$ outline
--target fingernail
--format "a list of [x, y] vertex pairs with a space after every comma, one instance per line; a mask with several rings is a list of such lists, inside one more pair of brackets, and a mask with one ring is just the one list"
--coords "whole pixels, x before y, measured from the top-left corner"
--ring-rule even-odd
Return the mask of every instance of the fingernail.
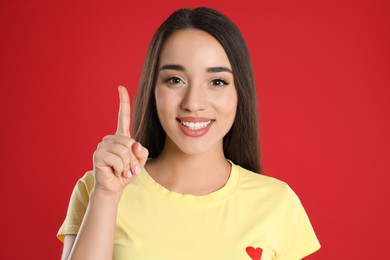
[[141, 172], [141, 168], [139, 166], [135, 166], [135, 171], [138, 176]]
[[126, 173], [126, 177], [129, 178], [133, 177], [132, 176], [131, 172], [129, 169]]
[[139, 144], [137, 149], [140, 155], [141, 154], [142, 154], [143, 149], [141, 144]]

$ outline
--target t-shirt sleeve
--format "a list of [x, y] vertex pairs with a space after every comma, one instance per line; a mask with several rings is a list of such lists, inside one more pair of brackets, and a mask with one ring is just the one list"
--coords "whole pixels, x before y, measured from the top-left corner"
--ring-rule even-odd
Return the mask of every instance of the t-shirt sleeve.
[[285, 196], [284, 200], [285, 206], [285, 219], [284, 223], [285, 227], [283, 228], [284, 232], [282, 239], [282, 249], [279, 256], [276, 258], [279, 260], [296, 260], [301, 259], [311, 254], [320, 248], [320, 244], [313, 229], [309, 219], [298, 197], [292, 189], [286, 184], [285, 191]]
[[65, 235], [76, 235], [78, 232], [86, 211], [88, 205], [90, 193], [93, 187], [94, 182], [93, 173], [88, 171], [83, 177], [79, 179], [74, 188], [70, 199], [66, 217], [64, 221], [57, 234], [57, 238], [63, 242]]

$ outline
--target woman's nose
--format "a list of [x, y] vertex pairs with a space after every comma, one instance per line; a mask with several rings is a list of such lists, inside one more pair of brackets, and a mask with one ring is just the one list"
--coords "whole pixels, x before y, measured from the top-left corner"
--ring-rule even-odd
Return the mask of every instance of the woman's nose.
[[181, 107], [186, 110], [193, 112], [196, 111], [203, 110], [206, 108], [207, 104], [207, 99], [206, 94], [202, 87], [203, 86], [195, 86], [191, 85], [189, 86], [188, 86], [183, 97], [182, 104], [181, 102]]

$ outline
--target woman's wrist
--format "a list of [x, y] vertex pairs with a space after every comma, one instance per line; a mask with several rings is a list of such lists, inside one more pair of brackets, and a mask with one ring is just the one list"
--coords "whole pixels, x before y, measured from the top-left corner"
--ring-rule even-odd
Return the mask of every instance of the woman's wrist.
[[101, 204], [102, 202], [104, 206], [105, 202], [109, 203], [109, 205], [117, 205], [119, 202], [122, 195], [122, 192], [114, 193], [109, 192], [98, 188], [94, 187], [91, 192], [90, 195], [90, 201], [91, 203], [95, 202]]

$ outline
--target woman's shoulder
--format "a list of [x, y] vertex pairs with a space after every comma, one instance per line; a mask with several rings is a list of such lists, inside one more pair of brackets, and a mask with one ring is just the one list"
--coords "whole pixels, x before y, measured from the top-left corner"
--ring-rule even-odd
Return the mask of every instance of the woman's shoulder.
[[260, 174], [244, 168], [239, 165], [234, 165], [240, 177], [241, 183], [241, 184], [246, 185], [255, 186], [253, 187], [271, 188], [280, 190], [284, 190], [288, 187], [287, 183], [274, 177], [263, 174]]
[[293, 189], [285, 182], [273, 177], [262, 174], [259, 174], [249, 170], [237, 165], [236, 167], [240, 177], [239, 187], [238, 189], [240, 194], [249, 198], [254, 198], [255, 201], [261, 200], [265, 200], [273, 203], [273, 205], [283, 209], [287, 209], [302, 210], [303, 208], [299, 198]]

